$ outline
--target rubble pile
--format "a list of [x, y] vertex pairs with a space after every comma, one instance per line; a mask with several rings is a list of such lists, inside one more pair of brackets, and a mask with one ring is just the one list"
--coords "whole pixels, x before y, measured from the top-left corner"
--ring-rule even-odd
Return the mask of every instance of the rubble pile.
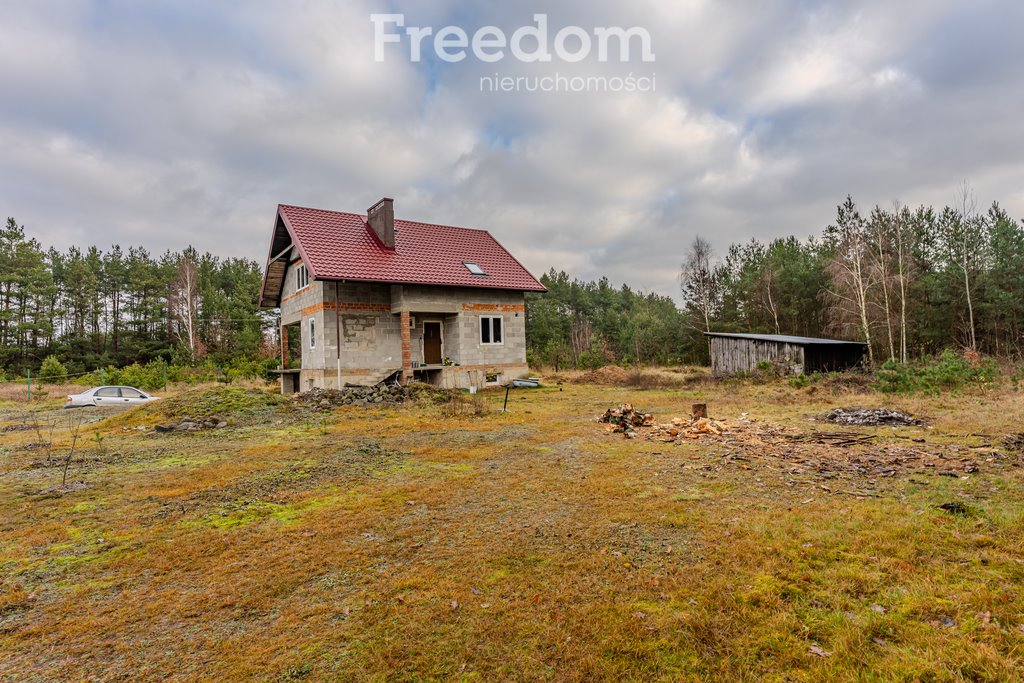
[[155, 430], [162, 433], [173, 432], [196, 432], [208, 429], [221, 429], [228, 426], [228, 422], [219, 416], [215, 415], [205, 418], [198, 418], [186, 417], [179, 421], [165, 424], [159, 424], [155, 426]]
[[705, 434], [720, 435], [728, 431], [724, 422], [712, 420], [706, 417], [692, 419], [675, 417], [668, 423], [656, 423], [653, 415], [636, 410], [632, 404], [626, 403], [616, 408], [609, 408], [597, 421], [606, 424], [606, 430], [615, 433], [624, 433], [627, 438], [634, 438], [642, 434], [646, 439], [667, 442], [672, 442], [682, 438], [696, 439]]
[[1017, 433], [1013, 434], [1010, 434], [1003, 437], [1002, 442], [1005, 448], [1010, 451], [1024, 453], [1024, 433]]
[[827, 421], [838, 424], [868, 426], [924, 426], [925, 422], [902, 412], [881, 408], [838, 408], [830, 411], [824, 416]]
[[366, 386], [346, 387], [340, 390], [316, 388], [297, 395], [296, 399], [301, 405], [317, 410], [328, 410], [341, 406], [361, 406], [373, 404], [392, 404], [404, 402], [406, 397], [404, 389], [400, 385], [390, 384], [379, 384], [372, 386]]
[[874, 448], [859, 449], [851, 451], [816, 448], [801, 448], [769, 449], [766, 454], [785, 462], [784, 471], [791, 475], [812, 474], [824, 479], [834, 478], [844, 473], [858, 477], [881, 478], [916, 474], [955, 477], [977, 473], [981, 470], [982, 465], [996, 463], [999, 459], [993, 455], [970, 449], [944, 451], [933, 448], [913, 448], [888, 445]]

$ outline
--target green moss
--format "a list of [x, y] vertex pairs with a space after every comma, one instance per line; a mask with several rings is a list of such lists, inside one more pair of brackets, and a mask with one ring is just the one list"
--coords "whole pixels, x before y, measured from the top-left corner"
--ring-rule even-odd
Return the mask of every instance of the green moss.
[[218, 454], [202, 453], [177, 453], [156, 459], [135, 463], [124, 470], [128, 472], [147, 472], [184, 467], [196, 467], [208, 464], [218, 459]]
[[201, 419], [217, 416], [229, 420], [243, 420], [272, 413], [288, 404], [288, 400], [275, 391], [231, 386], [216, 386], [187, 391], [172, 397], [144, 405], [104, 421], [104, 426], [118, 426], [124, 424], [136, 424], [146, 421], [159, 423], [187, 417]]
[[216, 511], [202, 517], [199, 523], [204, 526], [220, 529], [231, 529], [244, 526], [268, 519], [288, 524], [294, 522], [298, 516], [298, 511], [294, 506], [259, 500], [237, 500], [226, 504]]

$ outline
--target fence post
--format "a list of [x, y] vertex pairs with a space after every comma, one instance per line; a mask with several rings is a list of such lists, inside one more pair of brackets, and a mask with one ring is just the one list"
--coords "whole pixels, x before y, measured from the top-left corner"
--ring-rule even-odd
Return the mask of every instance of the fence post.
[[27, 368], [27, 379], [28, 397], [28, 401], [31, 401], [32, 397], [31, 382], [31, 370]]

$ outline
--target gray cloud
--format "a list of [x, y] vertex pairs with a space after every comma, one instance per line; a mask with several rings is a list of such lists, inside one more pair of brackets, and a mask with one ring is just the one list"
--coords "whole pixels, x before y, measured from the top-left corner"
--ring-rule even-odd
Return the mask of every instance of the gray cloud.
[[[397, 3], [411, 24], [516, 27], [530, 22], [534, 11], [549, 12], [553, 30], [564, 24], [644, 26], [654, 35], [655, 64], [555, 64], [411, 63], [396, 48], [383, 63], [373, 62], [371, 12], [390, 11], [375, 3], [311, 0], [296, 6], [273, 3], [7, 3], [0, 11], [0, 90], [0, 205], [46, 244], [141, 244], [156, 251], [190, 244], [225, 255], [261, 258], [277, 202], [360, 211], [384, 193], [396, 197], [399, 216], [488, 228], [536, 273], [554, 266], [586, 279], [607, 275], [613, 280], [674, 295], [677, 264], [694, 234], [704, 234], [722, 252], [730, 241], [816, 233], [833, 218], [834, 207], [849, 191], [862, 203], [946, 203], [962, 179], [970, 180], [983, 202], [998, 200], [1015, 215], [1024, 215], [1024, 138], [1016, 132], [1024, 103], [1023, 62], [1015, 43], [1024, 8], [1012, 2], [813, 3], [663, 2], [632, 4], [575, 0], [532, 11], [487, 3]], [[654, 93], [486, 93], [479, 88], [482, 75], [548, 75], [556, 71], [568, 75], [657, 74]]]

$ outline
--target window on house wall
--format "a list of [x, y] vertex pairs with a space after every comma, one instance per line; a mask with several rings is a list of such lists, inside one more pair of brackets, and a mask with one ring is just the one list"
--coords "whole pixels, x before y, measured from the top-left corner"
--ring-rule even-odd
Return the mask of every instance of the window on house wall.
[[499, 344], [503, 344], [503, 320], [502, 316], [481, 316], [480, 343], [486, 345]]
[[295, 268], [296, 288], [296, 292], [309, 286], [310, 282], [308, 271], [305, 264], [301, 264]]
[[310, 349], [315, 349], [316, 345], [316, 330], [315, 319], [310, 318], [308, 322], [309, 338], [309, 345]]

